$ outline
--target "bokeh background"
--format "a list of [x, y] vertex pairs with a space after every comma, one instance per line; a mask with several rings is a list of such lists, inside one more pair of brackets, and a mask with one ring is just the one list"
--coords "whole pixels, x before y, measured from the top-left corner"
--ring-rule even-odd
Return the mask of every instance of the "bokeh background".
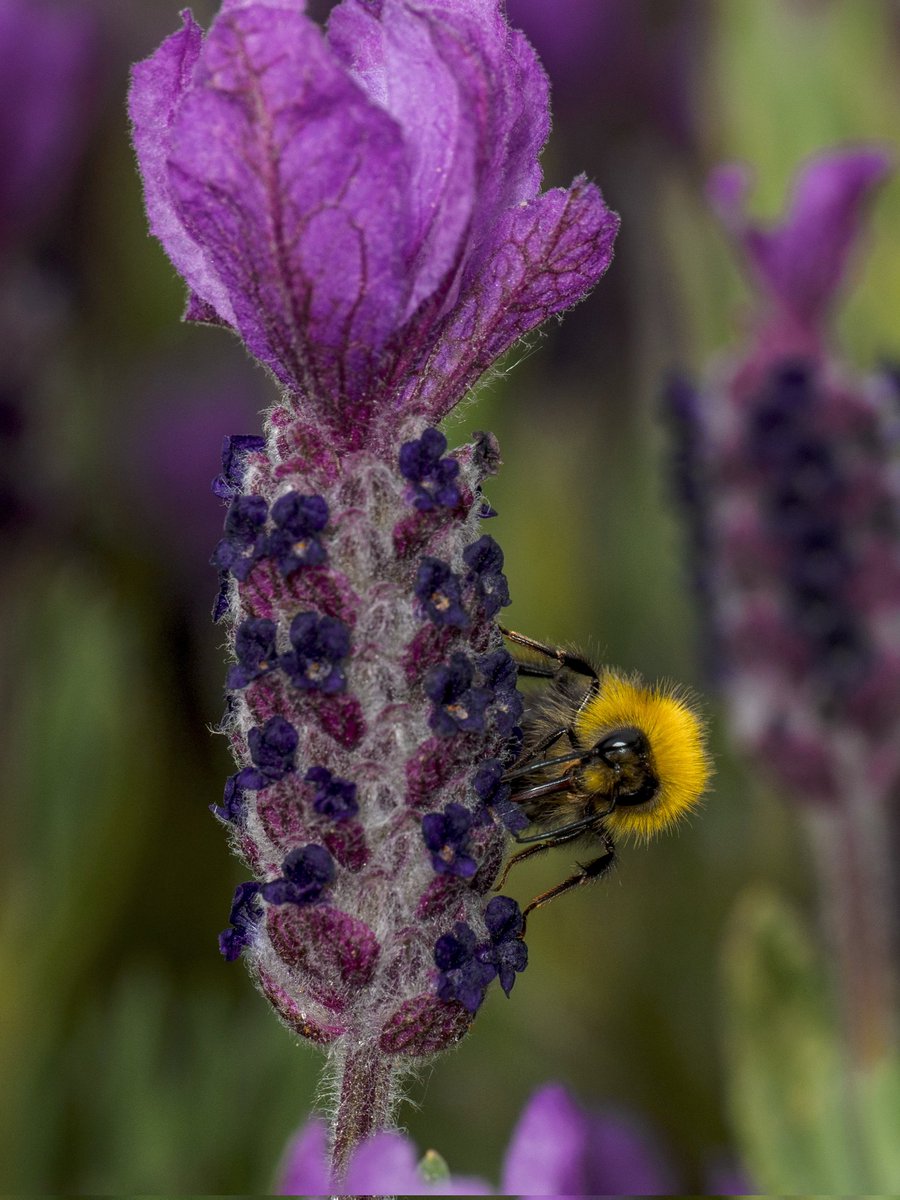
[[[181, 325], [182, 287], [146, 228], [124, 111], [128, 67], [178, 24], [175, 0], [0, 0], [0, 299], [0, 499], [4, 721], [0, 908], [0, 1185], [5, 1192], [235, 1193], [270, 1190], [284, 1142], [313, 1107], [321, 1058], [279, 1026], [239, 965], [225, 963], [215, 948], [240, 872], [210, 811], [231, 768], [225, 740], [209, 733], [223, 705], [221, 635], [208, 619], [217, 581], [208, 561], [224, 512], [210, 490], [223, 434], [254, 431], [275, 387], [226, 332]], [[451, 444], [479, 428], [498, 434], [506, 465], [489, 489], [514, 601], [507, 622], [535, 637], [579, 643], [613, 664], [702, 686], [702, 654], [671, 492], [659, 391], [673, 367], [697, 373], [735, 342], [748, 292], [704, 201], [704, 177], [717, 162], [744, 158], [758, 169], [757, 211], [774, 215], [796, 164], [813, 150], [856, 139], [897, 140], [900, 105], [900, 8], [886, 0], [509, 0], [510, 17], [530, 31], [554, 81], [554, 130], [544, 161], [549, 185], [586, 170], [623, 218], [615, 263], [593, 296], [526, 348], [447, 425]], [[801, 815], [733, 754], [713, 696], [709, 700], [718, 777], [704, 810], [675, 836], [624, 852], [616, 877], [541, 912], [529, 924], [530, 965], [509, 1000], [493, 988], [469, 1038], [426, 1070], [403, 1117], [419, 1147], [437, 1147], [455, 1170], [497, 1179], [503, 1148], [522, 1105], [539, 1082], [561, 1080], [590, 1108], [623, 1114], [644, 1128], [676, 1191], [698, 1192], [753, 1178], [756, 1149], [735, 1075], [735, 991], [754, 951], [741, 937], [754, 895], [793, 905], [815, 942], [819, 907]], [[900, 182], [885, 188], [836, 334], [846, 355], [864, 369], [900, 355]], [[570, 866], [563, 851], [521, 869], [510, 890], [524, 902]], [[768, 995], [775, 1011], [803, 975]], [[194, 15], [207, 22], [215, 6], [199, 0]]]

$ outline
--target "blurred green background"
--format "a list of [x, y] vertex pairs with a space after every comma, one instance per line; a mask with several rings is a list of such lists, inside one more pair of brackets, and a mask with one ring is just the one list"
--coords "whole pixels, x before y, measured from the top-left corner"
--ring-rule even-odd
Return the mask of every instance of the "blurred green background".
[[[209, 489], [224, 433], [252, 432], [275, 387], [224, 332], [181, 326], [182, 288], [146, 227], [123, 109], [129, 60], [147, 55], [177, 23], [177, 3], [69, 3], [88, 13], [96, 28], [94, 88], [84, 107], [82, 156], [53, 213], [6, 252], [3, 321], [43, 305], [38, 332], [3, 335], [30, 349], [5, 370], [3, 482], [17, 516], [4, 526], [2, 656], [9, 705], [2, 765], [5, 793], [0, 925], [0, 1184], [5, 1192], [231, 1193], [269, 1190], [284, 1142], [313, 1107], [321, 1056], [283, 1031], [238, 965], [226, 964], [215, 948], [240, 873], [207, 806], [218, 799], [231, 762], [224, 741], [208, 732], [223, 708], [221, 634], [209, 621], [216, 574], [207, 564], [223, 515]], [[538, 638], [573, 642], [622, 667], [703, 685], [658, 412], [661, 381], [673, 366], [699, 373], [714, 353], [734, 344], [747, 291], [703, 200], [705, 173], [718, 161], [745, 158], [758, 169], [758, 211], [773, 215], [798, 160], [838, 141], [897, 138], [900, 13], [888, 0], [650, 0], [636, 21], [610, 0], [583, 0], [583, 7], [609, 7], [613, 36], [581, 40], [579, 62], [546, 48], [558, 99], [545, 165], [549, 185], [586, 170], [623, 218], [615, 263], [592, 297], [524, 350], [447, 425], [451, 444], [482, 428], [498, 434], [506, 465], [489, 487], [514, 602], [507, 623]], [[748, 968], [768, 928], [797, 972], [762, 1000], [783, 1015], [797, 996], [829, 1013], [825, 986], [803, 956], [816, 910], [807, 843], [798, 817], [733, 758], [711, 698], [717, 778], [705, 808], [675, 836], [625, 851], [614, 878], [539, 913], [529, 925], [530, 966], [509, 1000], [493, 988], [469, 1038], [426, 1070], [403, 1117], [420, 1148], [437, 1147], [455, 1170], [497, 1179], [502, 1150], [524, 1100], [539, 1082], [562, 1080], [588, 1105], [631, 1114], [651, 1131], [685, 1192], [706, 1191], [717, 1165], [759, 1171], [740, 1096], [734, 1015], [758, 979]], [[842, 349], [863, 368], [900, 353], [900, 183], [880, 196], [868, 254], [839, 323]], [[521, 869], [509, 889], [523, 902], [569, 868], [564, 851]], [[779, 925], [780, 896], [797, 909]]]

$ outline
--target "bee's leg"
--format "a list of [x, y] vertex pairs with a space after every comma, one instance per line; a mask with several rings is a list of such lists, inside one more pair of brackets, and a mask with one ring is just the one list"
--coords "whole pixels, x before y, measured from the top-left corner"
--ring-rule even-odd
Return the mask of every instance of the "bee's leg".
[[562, 736], [567, 735], [571, 744], [572, 732], [570, 726], [562, 726], [555, 729], [538, 743], [530, 749], [528, 759], [522, 759], [515, 765], [518, 767], [526, 765], [539, 757]]
[[[592, 680], [594, 691], [599, 685], [599, 679], [595, 670], [586, 660], [562, 647], [554, 647], [500, 626], [501, 633], [511, 641], [557, 662], [563, 667]], [[518, 664], [520, 672], [526, 674], [544, 675], [546, 673], [534, 664]]]
[[507, 879], [514, 865], [549, 849], [557, 843], [551, 842], [542, 842], [542, 843], [530, 846], [514, 855], [506, 864], [499, 881], [495, 884], [494, 891], [500, 891], [505, 885]]
[[606, 841], [606, 851], [597, 858], [581, 866], [578, 872], [554, 887], [536, 897], [523, 909], [523, 936], [525, 931], [524, 923], [531, 912], [570, 890], [587, 884], [607, 873], [614, 866], [616, 855], [611, 841]]
[[495, 886], [495, 890], [499, 891], [504, 885], [513, 866], [539, 853], [583, 836], [586, 830], [595, 824], [596, 819], [592, 817], [587, 821], [574, 822], [571, 826], [548, 832], [539, 838], [527, 839], [515, 839], [520, 842], [532, 841], [536, 843], [517, 853], [509, 860], [505, 867], [499, 882]]

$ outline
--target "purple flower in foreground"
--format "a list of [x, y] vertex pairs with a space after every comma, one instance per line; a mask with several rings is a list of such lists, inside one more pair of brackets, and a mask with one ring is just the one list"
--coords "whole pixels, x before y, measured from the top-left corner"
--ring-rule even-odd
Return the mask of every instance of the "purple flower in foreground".
[[[340, 1075], [332, 1157], [339, 1175], [364, 1136], [388, 1126], [408, 1064], [454, 1044], [471, 1024], [471, 1010], [440, 995], [434, 943], [459, 919], [489, 958], [482, 971], [508, 984], [524, 951], [503, 949], [486, 925], [485, 896], [498, 872], [507, 834], [466, 786], [475, 764], [507, 753], [515, 680], [478, 674], [503, 643], [492, 617], [507, 598], [499, 548], [477, 537], [482, 485], [500, 464], [496, 440], [484, 433], [448, 454], [438, 423], [515, 340], [584, 296], [610, 263], [618, 219], [587, 180], [541, 194], [538, 157], [549, 126], [546, 78], [525, 38], [507, 25], [500, 0], [341, 0], [323, 33], [297, 0], [224, 0], [207, 35], [185, 11], [182, 28], [134, 71], [130, 108], [151, 227], [188, 284], [187, 318], [229, 326], [278, 380], [282, 400], [268, 413], [265, 450], [246, 437], [229, 442], [216, 489], [232, 503], [216, 559], [224, 578], [218, 602], [234, 656], [225, 729], [241, 768], [221, 806], [242, 856], [261, 883], [262, 915], [253, 937], [234, 942], [279, 1015], [297, 1034], [333, 1051]], [[455, 869], [437, 879], [421, 820], [458, 810], [478, 815], [466, 842], [441, 840]], [[328, 856], [328, 877], [300, 878], [313, 853]]]
[[[594, 1115], [582, 1109], [562, 1086], [550, 1084], [537, 1089], [527, 1104], [512, 1135], [504, 1161], [499, 1195], [533, 1196], [662, 1195], [677, 1191], [677, 1183], [652, 1137], [636, 1123], [622, 1115]], [[421, 1161], [411, 1140], [396, 1133], [383, 1133], [360, 1146], [352, 1157], [342, 1188], [344, 1192], [367, 1195], [492, 1195], [495, 1190], [483, 1180], [451, 1175], [428, 1181], [429, 1154]], [[276, 1190], [281, 1195], [327, 1195], [333, 1188], [326, 1155], [326, 1131], [324, 1123], [313, 1120], [302, 1128], [287, 1147]]]

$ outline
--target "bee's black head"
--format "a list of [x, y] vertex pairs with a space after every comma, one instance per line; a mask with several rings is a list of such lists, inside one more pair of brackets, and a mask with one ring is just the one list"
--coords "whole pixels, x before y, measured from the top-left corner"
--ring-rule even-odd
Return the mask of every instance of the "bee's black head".
[[650, 801], [657, 792], [659, 784], [652, 769], [649, 740], [641, 730], [633, 726], [625, 726], [608, 734], [595, 745], [596, 755], [615, 772], [618, 782], [614, 801], [617, 806], [639, 805]]

